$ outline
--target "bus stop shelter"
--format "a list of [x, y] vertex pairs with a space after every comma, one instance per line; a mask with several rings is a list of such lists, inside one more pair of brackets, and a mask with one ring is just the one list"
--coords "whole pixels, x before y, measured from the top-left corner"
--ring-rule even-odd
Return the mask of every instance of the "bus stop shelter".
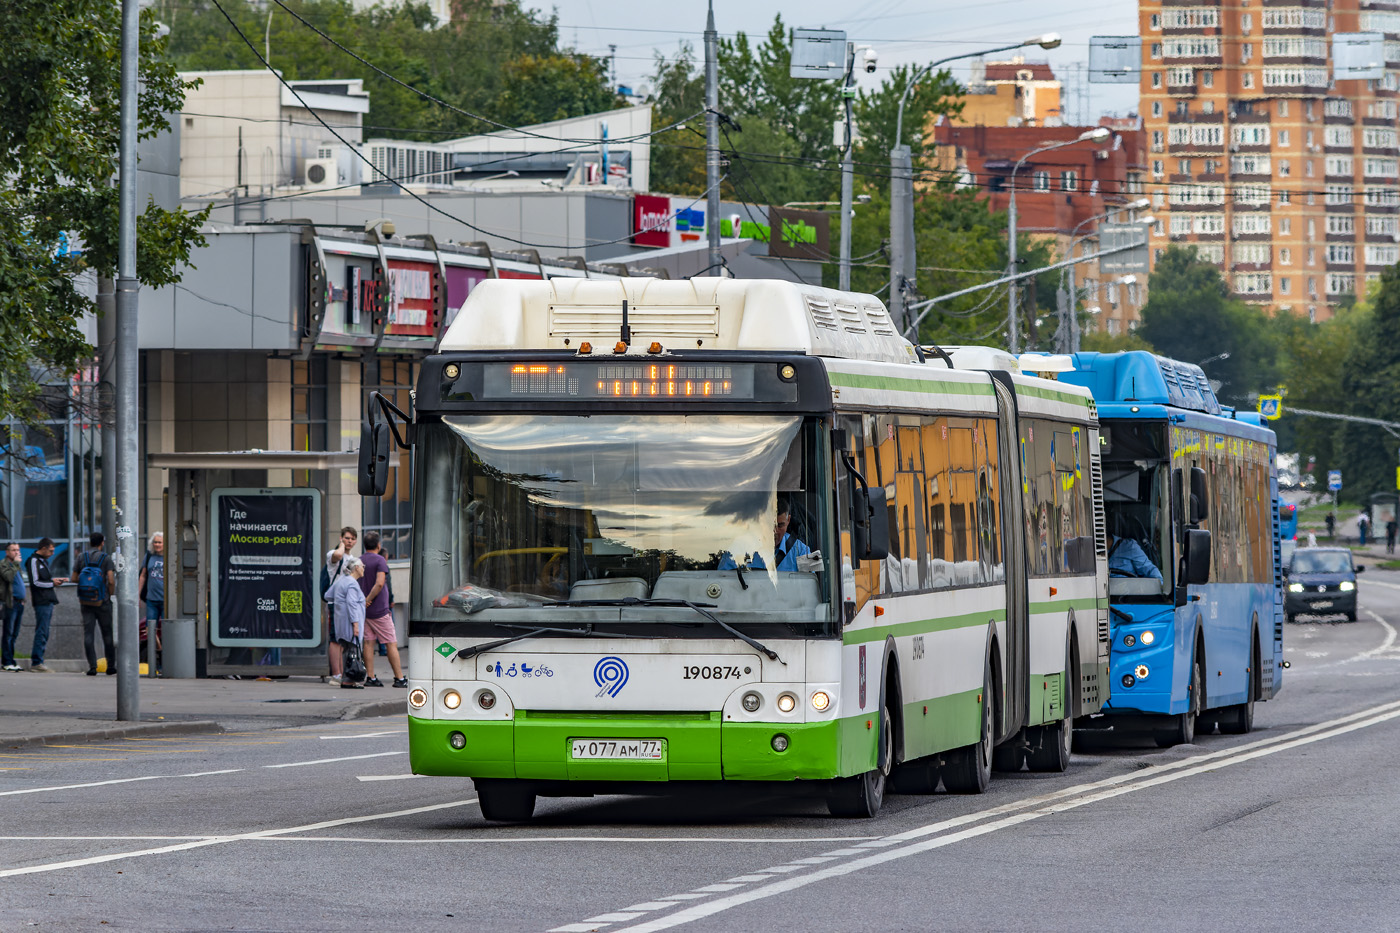
[[319, 589], [319, 575], [326, 520], [321, 504], [322, 490], [314, 486], [267, 486], [267, 471], [284, 470], [308, 476], [358, 469], [358, 452], [251, 450], [247, 451], [154, 453], [147, 456], [148, 467], [169, 470], [165, 492], [166, 602], [165, 668], [170, 676], [243, 676], [326, 675], [326, 639]]

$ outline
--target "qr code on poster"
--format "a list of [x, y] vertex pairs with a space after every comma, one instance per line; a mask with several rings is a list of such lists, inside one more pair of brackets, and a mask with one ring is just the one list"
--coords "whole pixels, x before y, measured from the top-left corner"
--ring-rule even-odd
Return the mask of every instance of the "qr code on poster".
[[286, 614], [299, 614], [303, 612], [303, 595], [301, 591], [282, 591], [280, 595], [280, 612]]

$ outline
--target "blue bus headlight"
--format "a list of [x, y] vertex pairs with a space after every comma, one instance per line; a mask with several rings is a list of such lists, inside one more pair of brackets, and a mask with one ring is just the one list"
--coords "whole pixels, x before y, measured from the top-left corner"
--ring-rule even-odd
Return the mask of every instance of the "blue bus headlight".
[[1152, 645], [1155, 640], [1155, 636], [1153, 632], [1149, 631], [1143, 631], [1140, 636], [1140, 640], [1143, 645], [1148, 646]]

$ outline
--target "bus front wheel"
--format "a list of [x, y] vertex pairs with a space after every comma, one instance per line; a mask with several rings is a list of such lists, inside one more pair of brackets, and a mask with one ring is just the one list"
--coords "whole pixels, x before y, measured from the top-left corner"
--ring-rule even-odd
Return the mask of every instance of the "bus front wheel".
[[1195, 740], [1197, 718], [1203, 708], [1202, 685], [1202, 667], [1198, 656], [1193, 662], [1190, 684], [1188, 690], [1189, 705], [1187, 711], [1173, 718], [1171, 728], [1157, 735], [1155, 739], [1159, 747], [1167, 748], [1182, 744], [1192, 744]]
[[[894, 756], [893, 721], [886, 704], [881, 710], [879, 742], [881, 742], [883, 755], [877, 755], [877, 767], [857, 776], [836, 781], [827, 798], [828, 809], [831, 815], [839, 817], [873, 818], [881, 808]], [[882, 756], [885, 765], [880, 766], [878, 762]]]
[[531, 785], [523, 781], [511, 779], [488, 779], [482, 778], [475, 781], [481, 811], [484, 819], [501, 822], [524, 822], [532, 817], [536, 802], [536, 793]]

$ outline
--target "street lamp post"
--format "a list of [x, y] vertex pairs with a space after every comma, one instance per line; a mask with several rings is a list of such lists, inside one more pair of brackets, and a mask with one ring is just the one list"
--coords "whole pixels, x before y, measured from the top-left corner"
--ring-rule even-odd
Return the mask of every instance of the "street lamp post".
[[916, 273], [916, 251], [913, 233], [912, 162], [911, 147], [902, 144], [902, 126], [904, 109], [913, 88], [936, 68], [953, 61], [1031, 46], [1052, 49], [1061, 45], [1060, 35], [1052, 32], [1013, 44], [950, 56], [935, 61], [918, 72], [906, 85], [898, 106], [896, 129], [891, 155], [890, 237], [891, 251], [890, 278], [890, 310], [892, 319], [903, 329], [905, 312], [905, 288], [914, 280]]
[[[1062, 148], [1082, 142], [1101, 142], [1109, 138], [1111, 131], [1104, 126], [1085, 131], [1075, 138], [1034, 149], [1022, 156], [1014, 165], [1009, 181], [1008, 239], [1009, 273], [1014, 275], [1017, 263], [1016, 216], [1016, 174], [1027, 159], [1041, 153]], [[1008, 293], [1008, 332], [1009, 350], [1015, 356], [1019, 351], [1017, 287], [1013, 282]]]

